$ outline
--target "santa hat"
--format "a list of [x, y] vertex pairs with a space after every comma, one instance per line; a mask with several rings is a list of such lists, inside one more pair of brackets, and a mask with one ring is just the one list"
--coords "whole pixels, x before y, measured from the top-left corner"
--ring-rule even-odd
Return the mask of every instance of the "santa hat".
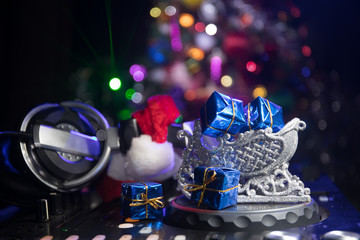
[[147, 101], [147, 107], [132, 114], [132, 116], [136, 121], [141, 131], [141, 135], [132, 139], [130, 148], [125, 155], [119, 151], [113, 153], [111, 161], [103, 185], [98, 190], [106, 202], [120, 196], [121, 183], [125, 181], [162, 181], [172, 176], [177, 170], [181, 163], [181, 158], [175, 156], [172, 143], [167, 141], [167, 128], [172, 123], [180, 116], [180, 113], [171, 97], [167, 95], [157, 95], [150, 97]]

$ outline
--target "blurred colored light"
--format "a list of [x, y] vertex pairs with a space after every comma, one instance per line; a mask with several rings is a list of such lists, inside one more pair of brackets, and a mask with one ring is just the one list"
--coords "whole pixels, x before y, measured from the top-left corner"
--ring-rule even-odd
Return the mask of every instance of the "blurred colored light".
[[165, 13], [166, 15], [171, 16], [175, 15], [176, 11], [176, 8], [173, 6], [167, 6], [165, 9]]
[[318, 128], [323, 131], [324, 130], [327, 128], [327, 121], [323, 119], [319, 121], [318, 124]]
[[143, 95], [141, 93], [137, 92], [135, 92], [132, 96], [131, 100], [135, 103], [138, 104], [142, 102], [143, 100]]
[[144, 78], [145, 76], [143, 72], [141, 71], [136, 71], [133, 75], [133, 79], [137, 82], [141, 82]]
[[309, 77], [311, 74], [311, 70], [307, 67], [303, 67], [301, 70], [303, 76], [305, 77]]
[[172, 20], [170, 23], [170, 33], [171, 45], [172, 49], [176, 52], [178, 52], [182, 50], [182, 45], [180, 33], [180, 28], [178, 24], [175, 20]]
[[199, 32], [204, 32], [205, 31], [205, 27], [206, 27], [204, 23], [203, 22], [199, 22], [195, 24], [195, 30]]
[[215, 56], [211, 58], [210, 69], [211, 79], [216, 81], [220, 79], [220, 77], [222, 70], [222, 60], [219, 56]]
[[182, 4], [188, 8], [195, 9], [200, 7], [200, 6], [203, 2], [203, 0], [182, 0], [182, 2], [181, 0]]
[[126, 120], [131, 118], [132, 111], [128, 109], [122, 109], [124, 110], [120, 110], [117, 114], [118, 119], [119, 117], [119, 120]]
[[253, 16], [250, 14], [247, 13], [243, 14], [243, 15], [240, 20], [242, 24], [246, 27], [250, 26], [252, 24], [253, 20]]
[[157, 63], [163, 63], [165, 59], [164, 55], [162, 53], [158, 52], [156, 54], [155, 52], [152, 56], [153, 61]]
[[312, 52], [310, 47], [306, 45], [305, 44], [302, 48], [302, 54], [307, 57], [311, 57], [310, 56]]
[[182, 13], [184, 14], [181, 14], [179, 18], [179, 22], [181, 26], [187, 28], [193, 25], [194, 23], [194, 17], [190, 14], [186, 13]]
[[255, 63], [253, 61], [249, 61], [248, 63], [247, 61], [246, 68], [249, 72], [255, 72], [257, 67]]
[[199, 61], [203, 60], [205, 55], [203, 51], [201, 49], [197, 48], [190, 48], [187, 53], [189, 57], [193, 58], [194, 59]]
[[155, 18], [158, 18], [161, 14], [161, 9], [157, 7], [153, 7], [150, 11], [150, 15]]
[[290, 10], [291, 13], [293, 17], [298, 18], [300, 17], [301, 13], [299, 9], [300, 8], [294, 7], [293, 6]]
[[306, 38], [308, 35], [308, 29], [305, 25], [301, 25], [300, 27], [299, 25], [298, 32], [299, 36], [302, 38]]
[[129, 100], [133, 99], [132, 98], [132, 96], [135, 92], [135, 90], [131, 88], [130, 88], [126, 90], [125, 94], [125, 98]]
[[109, 86], [111, 90], [115, 91], [119, 90], [121, 86], [121, 82], [119, 78], [112, 78], [109, 82]]
[[341, 105], [339, 101], [334, 101], [333, 103], [332, 101], [331, 108], [333, 112], [339, 112], [341, 107]]
[[196, 94], [195, 90], [190, 89], [190, 90], [185, 91], [184, 96], [184, 97], [187, 101], [191, 101], [195, 100], [196, 96]]
[[279, 20], [281, 21], [285, 21], [283, 22], [287, 21], [287, 16], [286, 12], [282, 11], [279, 11], [277, 15]]
[[130, 67], [129, 72], [133, 77], [134, 80], [138, 82], [142, 81], [144, 78], [146, 74], [146, 70], [145, 66], [136, 64], [135, 64]]
[[129, 70], [129, 72], [132, 76], [136, 71], [140, 71], [141, 67], [140, 65], [136, 64], [135, 64], [131, 66]]
[[174, 51], [181, 51], [182, 47], [182, 43], [180, 38], [175, 38], [171, 40], [171, 45]]
[[191, 58], [186, 61], [186, 64], [189, 72], [192, 74], [198, 73], [201, 69], [201, 67], [198, 61], [192, 58]]
[[233, 79], [228, 75], [224, 75], [221, 79], [221, 83], [224, 87], [228, 87], [232, 86], [233, 82]]
[[206, 33], [196, 33], [194, 37], [195, 44], [204, 51], [206, 52], [212, 50], [215, 45], [217, 40], [216, 41], [215, 37], [207, 35]]
[[214, 22], [217, 21], [218, 10], [217, 10], [216, 6], [208, 1], [204, 1], [202, 5], [200, 7], [200, 9], [199, 9], [202, 16], [203, 19], [204, 17], [204, 21], [210, 22]]
[[141, 83], [136, 83], [134, 86], [134, 90], [137, 92], [143, 92], [144, 90], [144, 85]]
[[205, 31], [208, 35], [212, 36], [216, 34], [217, 32], [217, 28], [215, 24], [208, 24], [205, 29]]
[[259, 96], [265, 98], [267, 96], [267, 92], [266, 88], [262, 85], [257, 86], [255, 89], [254, 89], [252, 94], [253, 96], [253, 98], [255, 98]]

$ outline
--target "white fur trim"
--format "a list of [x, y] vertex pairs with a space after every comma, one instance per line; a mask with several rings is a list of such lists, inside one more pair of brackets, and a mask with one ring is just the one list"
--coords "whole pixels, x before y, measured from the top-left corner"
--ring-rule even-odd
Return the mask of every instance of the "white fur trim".
[[174, 152], [172, 143], [168, 142], [161, 143], [157, 143], [152, 141], [151, 136], [144, 134], [137, 138], [133, 138], [132, 141], [131, 147], [128, 152], [126, 158], [127, 156], [126, 170], [128, 175], [135, 180], [151, 180], [156, 178], [160, 178], [161, 175], [173, 170], [175, 165], [174, 160]]

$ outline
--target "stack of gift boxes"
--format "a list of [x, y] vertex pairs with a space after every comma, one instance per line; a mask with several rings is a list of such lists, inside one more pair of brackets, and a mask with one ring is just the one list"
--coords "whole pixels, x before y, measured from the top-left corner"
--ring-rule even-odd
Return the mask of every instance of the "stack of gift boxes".
[[[214, 138], [228, 134], [235, 138], [237, 134], [252, 130], [271, 128], [273, 132], [277, 132], [283, 128], [284, 124], [282, 113], [282, 108], [266, 99], [258, 97], [248, 104], [244, 106], [241, 100], [235, 99], [215, 91], [209, 98], [200, 111], [200, 120], [203, 134]], [[185, 190], [191, 192], [191, 200], [200, 208], [205, 208], [219, 210], [237, 204], [237, 199], [239, 182], [241, 173], [235, 169], [224, 168], [217, 166], [201, 166], [194, 169], [194, 183], [186, 186]], [[124, 183], [122, 187], [123, 215], [135, 219], [154, 219], [161, 218], [164, 205], [162, 199], [162, 189], [161, 184], [150, 182], [139, 182], [135, 183]]]

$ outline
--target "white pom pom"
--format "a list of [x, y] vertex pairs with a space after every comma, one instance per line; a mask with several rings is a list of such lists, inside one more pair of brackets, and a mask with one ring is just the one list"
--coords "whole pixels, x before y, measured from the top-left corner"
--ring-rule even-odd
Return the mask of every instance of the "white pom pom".
[[174, 167], [174, 153], [173, 146], [170, 142], [159, 143], [153, 142], [149, 135], [141, 135], [140, 137], [132, 139], [132, 143], [130, 148], [127, 154], [127, 160], [126, 169], [129, 176], [136, 180], [149, 180], [154, 179], [163, 174], [169, 171], [172, 171]]

